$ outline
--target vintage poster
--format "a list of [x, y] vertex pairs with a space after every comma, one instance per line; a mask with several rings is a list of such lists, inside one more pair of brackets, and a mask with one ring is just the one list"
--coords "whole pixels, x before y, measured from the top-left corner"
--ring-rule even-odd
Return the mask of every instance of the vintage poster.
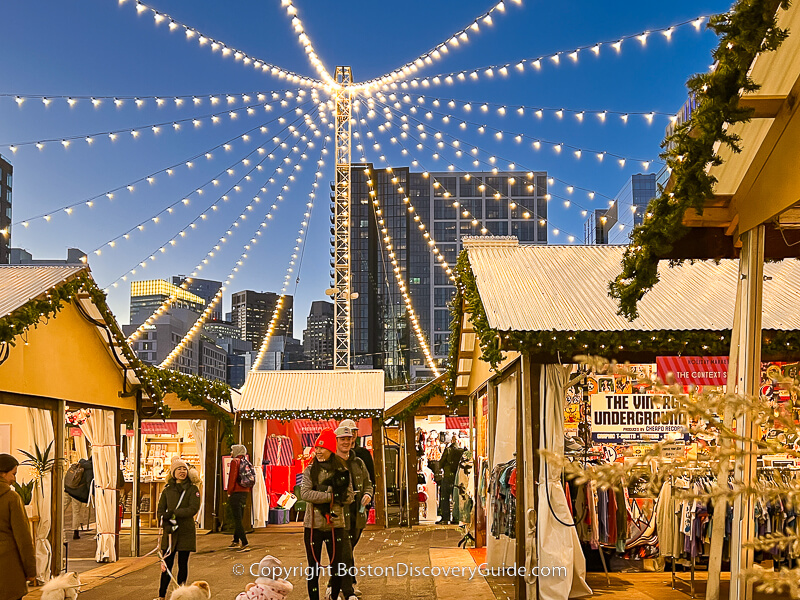
[[615, 444], [626, 444], [644, 441], [657, 441], [667, 437], [671, 439], [686, 439], [688, 435], [680, 414], [670, 414], [670, 398], [665, 398], [663, 404], [657, 405], [652, 394], [628, 394], [601, 393], [590, 396], [591, 410], [592, 438], [596, 443]]

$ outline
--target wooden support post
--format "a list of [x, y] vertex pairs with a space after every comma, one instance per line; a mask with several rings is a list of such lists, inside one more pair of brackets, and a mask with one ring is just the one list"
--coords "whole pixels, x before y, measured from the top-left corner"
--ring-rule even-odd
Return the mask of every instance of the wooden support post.
[[117, 445], [115, 447], [113, 484], [114, 488], [114, 504], [113, 511], [115, 536], [114, 537], [115, 552], [116, 560], [120, 558], [120, 524], [119, 510], [120, 482], [122, 478], [119, 461], [119, 445], [121, 442], [120, 433], [122, 422], [121, 411], [118, 409], [113, 410], [114, 420], [114, 437]]
[[[739, 341], [738, 388], [740, 394], [749, 398], [759, 395], [760, 383], [761, 344], [762, 331], [761, 327], [765, 228], [763, 224], [742, 234], [743, 245], [740, 260], [742, 285], [741, 320]], [[755, 537], [754, 497], [741, 495], [735, 498], [731, 542], [731, 569], [730, 600], [751, 600], [753, 589], [752, 583], [747, 584], [741, 579], [742, 572], [753, 565], [754, 550], [743, 546]], [[737, 454], [734, 477], [747, 489], [755, 482], [757, 461], [755, 440], [759, 437], [758, 428], [746, 414], [737, 421], [737, 432], [743, 439], [737, 445]]]
[[417, 462], [415, 438], [415, 419], [413, 414], [407, 417], [403, 422], [404, 437], [406, 453], [407, 494], [408, 523], [409, 527], [419, 524], [419, 501], [417, 491]]
[[[720, 594], [720, 577], [723, 548], [725, 537], [725, 519], [712, 519], [711, 545], [709, 555], [708, 576], [706, 590], [706, 600], [719, 600]], [[741, 332], [741, 310], [743, 281], [741, 277], [741, 262], [735, 299], [734, 318], [732, 329], [726, 388], [726, 393], [730, 394], [735, 393], [738, 369], [739, 351], [739, 339]], [[730, 470], [730, 460], [726, 458], [732, 447], [732, 440], [724, 437], [721, 442], [724, 456], [719, 463], [717, 474], [717, 486], [727, 488], [727, 482]], [[719, 495], [714, 502], [714, 514], [719, 515], [725, 514], [728, 499]], [[733, 409], [728, 405], [723, 416], [724, 423], [729, 427], [733, 420]]]
[[51, 412], [55, 439], [53, 456], [55, 460], [51, 473], [51, 527], [49, 537], [51, 548], [51, 575], [56, 576], [61, 573], [64, 554], [64, 538], [63, 527], [64, 505], [63, 501], [64, 487], [65, 456], [66, 454], [65, 441], [66, 427], [65, 423], [66, 401], [58, 400], [56, 404], [56, 410]]
[[525, 565], [526, 551], [526, 526], [525, 519], [526, 515], [525, 486], [530, 484], [526, 478], [524, 457], [525, 453], [525, 404], [529, 400], [523, 397], [522, 374], [523, 369], [520, 364], [525, 360], [524, 356], [518, 365], [516, 399], [516, 457], [517, 461], [516, 478], [517, 499], [516, 508], [516, 557], [515, 561], [517, 572], [515, 579], [515, 600], [527, 600], [527, 588], [524, 575], [521, 574], [521, 567]]
[[[215, 469], [218, 443], [214, 434], [215, 423], [216, 419], [209, 417], [206, 420], [206, 428], [205, 457], [200, 457], [204, 462], [203, 500], [205, 507], [203, 522], [201, 525], [204, 529], [214, 531], [214, 517], [215, 511], [207, 509], [215, 506], [215, 494], [217, 482]], [[212, 443], [214, 447], [213, 452], [211, 448]]]
[[141, 528], [139, 511], [140, 505], [141, 453], [141, 420], [139, 410], [142, 392], [140, 389], [137, 393], [137, 405], [133, 414], [133, 444], [134, 448], [133, 453], [133, 475], [131, 497], [131, 516], [130, 539], [130, 555], [137, 558], [140, 554], [140, 528]]
[[[255, 456], [253, 445], [254, 422], [251, 420], [240, 420], [239, 425], [239, 444], [244, 445], [251, 462], [255, 467], [260, 469], [263, 458], [263, 456]], [[245, 507], [245, 513], [243, 522], [249, 524], [248, 534], [254, 528], [253, 519], [252, 492], [247, 495], [247, 503]]]
[[387, 495], [386, 486], [385, 460], [383, 430], [382, 427], [382, 420], [379, 418], [372, 418], [372, 432], [373, 454], [375, 469], [375, 496], [376, 524], [380, 524], [384, 528], [388, 527], [387, 518], [386, 493]]

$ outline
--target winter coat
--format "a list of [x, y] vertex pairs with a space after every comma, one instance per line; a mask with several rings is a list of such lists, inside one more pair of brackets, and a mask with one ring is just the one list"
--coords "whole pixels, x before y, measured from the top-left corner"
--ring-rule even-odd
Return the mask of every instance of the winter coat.
[[[321, 530], [328, 530], [332, 528], [342, 528], [346, 527], [345, 515], [354, 499], [352, 481], [348, 486], [347, 498], [344, 506], [334, 501], [331, 511], [337, 516], [332, 518], [330, 525], [316, 505], [320, 504], [330, 506], [333, 494], [331, 486], [324, 486], [320, 483], [332, 476], [335, 470], [333, 457], [327, 461], [319, 461], [315, 458], [303, 473], [300, 491], [300, 498], [310, 504], [312, 508], [306, 508], [303, 527]], [[315, 463], [319, 464], [319, 473], [316, 479], [312, 480], [312, 470]]]
[[373, 485], [375, 484], [375, 478], [374, 461], [371, 452], [366, 448], [358, 446], [353, 449], [353, 450], [358, 457], [363, 461], [369, 474], [369, 478]]
[[80, 459], [78, 462], [84, 470], [80, 484], [76, 487], [69, 487], [65, 485], [65, 492], [73, 498], [84, 504], [88, 503], [89, 497], [91, 493], [91, 487], [94, 479], [93, 468], [93, 463], [91, 458], [87, 459]]
[[454, 444], [449, 444], [442, 454], [440, 465], [442, 469], [444, 478], [450, 480], [454, 480], [458, 469], [461, 458], [463, 454], [463, 450]]
[[354, 502], [351, 504], [350, 509], [347, 514], [347, 527], [352, 529], [352, 520], [355, 516], [355, 527], [362, 530], [366, 526], [367, 516], [366, 510], [361, 512], [361, 500], [365, 494], [369, 494], [370, 498], [374, 497], [374, 489], [366, 466], [359, 456], [351, 449], [349, 457], [345, 462], [350, 473], [355, 494]]
[[[196, 470], [190, 467], [187, 479], [180, 483], [176, 481], [171, 473], [167, 478], [167, 483], [160, 497], [157, 513], [158, 522], [164, 527], [161, 546], [163, 552], [170, 548], [174, 551], [196, 551], [196, 527], [194, 519], [201, 506], [201, 498], [198, 486], [200, 479]], [[172, 519], [176, 520], [178, 526], [176, 530], [172, 531], [172, 538], [170, 546], [170, 532], [173, 526], [168, 521]], [[179, 507], [177, 507], [181, 494], [186, 491]]]
[[24, 505], [20, 497], [12, 487], [4, 481], [0, 481], [0, 563], [3, 567], [3, 584], [0, 588], [0, 600], [17, 600], [28, 593], [25, 579], [36, 576], [36, 563], [33, 542], [27, 516]]
[[238, 479], [240, 460], [241, 457], [236, 457], [231, 460], [228, 481], [226, 490], [229, 496], [235, 492], [251, 492], [252, 488], [248, 488], [240, 485]]

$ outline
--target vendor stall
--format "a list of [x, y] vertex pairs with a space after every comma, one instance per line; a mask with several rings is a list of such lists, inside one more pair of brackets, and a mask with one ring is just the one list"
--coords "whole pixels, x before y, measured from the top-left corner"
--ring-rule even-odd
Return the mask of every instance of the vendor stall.
[[383, 372], [371, 370], [353, 371], [253, 371], [248, 374], [237, 407], [241, 441], [246, 447], [253, 463], [263, 467], [256, 470], [256, 483], [252, 496], [253, 527], [264, 527], [270, 520], [283, 521], [283, 508], [277, 504], [282, 496], [294, 492], [300, 475], [308, 462], [313, 441], [322, 429], [336, 426], [340, 420], [348, 418], [357, 421], [359, 432], [359, 444], [371, 452], [375, 463], [376, 492], [374, 506], [376, 522], [383, 525], [386, 518], [383, 443], [381, 420], [384, 411]]
[[[686, 385], [719, 383], [731, 338], [739, 267], [736, 261], [704, 262], [660, 269], [661, 282], [639, 303], [639, 318], [631, 322], [617, 315], [616, 305], [607, 295], [607, 283], [618, 266], [623, 250], [617, 247], [562, 247], [520, 246], [514, 238], [468, 238], [457, 271], [461, 284], [470, 287], [458, 298], [456, 308], [461, 325], [450, 374], [456, 400], [480, 402], [485, 389], [488, 418], [488, 486], [480, 488], [487, 507], [487, 562], [492, 566], [518, 564], [571, 565], [566, 578], [548, 578], [546, 586], [531, 578], [519, 578], [516, 585], [531, 598], [568, 598], [590, 593], [584, 579], [587, 561], [603, 561], [603, 547], [634, 560], [645, 558], [656, 545], [655, 498], [639, 497], [635, 484], [621, 497], [604, 493], [587, 495], [599, 518], [589, 519], [590, 531], [571, 525], [585, 522], [586, 513], [574, 504], [587, 494], [563, 487], [560, 462], [540, 456], [543, 448], [558, 456], [575, 452], [580, 460], [615, 461], [622, 454], [633, 455], [638, 447], [673, 434], [677, 452], [687, 453], [703, 439], [681, 439], [682, 423], [662, 423], [649, 391], [638, 387], [631, 376], [578, 372], [573, 356], [591, 354], [631, 362], [630, 368], [643, 374], [658, 374], [659, 368], [684, 375]], [[800, 293], [800, 266], [794, 260], [765, 265], [762, 348], [766, 360], [797, 360], [800, 317], [781, 300]]]

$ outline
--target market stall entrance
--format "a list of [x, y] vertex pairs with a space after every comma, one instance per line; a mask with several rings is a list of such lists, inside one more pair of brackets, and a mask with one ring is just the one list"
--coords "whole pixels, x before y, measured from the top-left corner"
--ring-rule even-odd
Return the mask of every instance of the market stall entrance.
[[386, 526], [386, 491], [382, 421], [384, 410], [384, 372], [376, 370], [354, 370], [350, 371], [252, 371], [248, 374], [236, 407], [239, 424], [239, 438], [256, 465], [261, 464], [263, 469], [256, 469], [256, 484], [252, 496], [252, 522], [254, 527], [263, 527], [269, 522], [286, 522], [290, 516], [298, 517], [296, 507], [286, 509], [278, 504], [283, 495], [295, 492], [298, 476], [307, 463], [310, 447], [319, 431], [344, 419], [352, 419], [358, 424], [360, 445], [368, 450], [374, 462], [375, 494], [373, 505], [376, 525]]

